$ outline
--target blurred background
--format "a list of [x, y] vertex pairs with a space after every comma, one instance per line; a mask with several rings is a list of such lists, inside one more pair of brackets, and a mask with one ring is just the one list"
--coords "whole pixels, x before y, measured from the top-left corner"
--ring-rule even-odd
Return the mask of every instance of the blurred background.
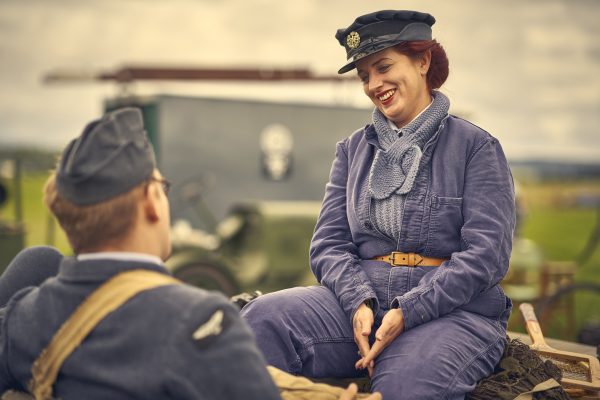
[[[308, 245], [334, 153], [334, 143], [370, 121], [371, 106], [354, 74], [340, 81], [335, 75], [346, 54], [334, 38], [336, 29], [348, 26], [358, 15], [381, 9], [415, 9], [435, 15], [434, 35], [448, 52], [451, 74], [442, 91], [451, 98], [451, 112], [464, 117], [498, 137], [505, 150], [518, 185], [520, 219], [510, 273], [503, 285], [515, 301], [537, 301], [547, 335], [600, 345], [600, 81], [600, 2], [595, 0], [415, 1], [304, 0], [290, 3], [272, 0], [190, 0], [54, 1], [4, 0], [0, 4], [0, 268], [23, 246], [52, 244], [68, 255], [69, 245], [41, 202], [41, 187], [59, 152], [90, 121], [107, 110], [126, 105], [141, 107], [164, 174], [174, 183], [172, 203], [175, 252], [168, 264], [177, 276], [196, 284], [232, 293], [259, 289], [265, 291], [312, 282], [308, 266]], [[522, 330], [520, 315], [511, 319], [511, 329]]]

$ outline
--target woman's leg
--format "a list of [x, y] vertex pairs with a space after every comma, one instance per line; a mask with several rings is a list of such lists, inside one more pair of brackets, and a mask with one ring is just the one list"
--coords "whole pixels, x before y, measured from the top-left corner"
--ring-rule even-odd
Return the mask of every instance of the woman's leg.
[[381, 392], [384, 399], [463, 399], [466, 393], [470, 392], [478, 381], [492, 373], [503, 352], [505, 341], [504, 328], [500, 322], [469, 312], [458, 310], [450, 314], [416, 327], [402, 334], [376, 358], [375, 372], [372, 381], [372, 390]]
[[243, 308], [241, 314], [255, 333], [257, 343], [269, 364], [288, 372], [316, 378], [343, 377], [355, 377], [364, 375], [364, 372], [355, 370], [354, 364], [359, 358], [350, 322], [332, 292], [320, 286], [287, 289], [258, 297]]

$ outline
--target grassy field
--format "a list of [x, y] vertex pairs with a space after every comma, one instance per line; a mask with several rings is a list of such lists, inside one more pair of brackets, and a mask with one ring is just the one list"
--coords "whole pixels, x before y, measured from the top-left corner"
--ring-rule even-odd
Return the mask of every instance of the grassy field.
[[[599, 208], [577, 206], [577, 201], [583, 196], [600, 195], [600, 180], [598, 181], [550, 183], [523, 183], [519, 189], [524, 200], [527, 212], [522, 228], [521, 235], [534, 241], [539, 246], [545, 261], [572, 261], [577, 259], [595, 226], [599, 223]], [[66, 254], [70, 252], [67, 240], [42, 204], [41, 195], [43, 184], [46, 178], [46, 174], [26, 175], [23, 181], [23, 210], [26, 229], [26, 245], [53, 244]], [[583, 323], [592, 318], [600, 318], [600, 296], [578, 295], [575, 299], [575, 311], [576, 325], [570, 334], [564, 326], [566, 317], [572, 310], [564, 307], [557, 309], [553, 316], [554, 324], [546, 334], [553, 337], [572, 339]], [[586, 263], [578, 266], [574, 278], [576, 282], [595, 282], [600, 284], [600, 248], [597, 248]], [[0, 211], [0, 220], [12, 220], [14, 216], [14, 205], [9, 202]], [[519, 312], [513, 312], [510, 325], [512, 329], [521, 330], [523, 325]]]
[[[524, 184], [520, 187], [527, 212], [521, 235], [532, 240], [540, 247], [545, 261], [576, 261], [581, 254], [593, 231], [598, 228], [600, 221], [600, 206], [592, 207], [585, 203], [582, 199], [600, 196], [600, 181], [588, 181], [584, 182], [569, 182]], [[575, 340], [575, 335], [585, 323], [600, 319], [600, 293], [594, 295], [577, 293], [572, 308], [564, 302], [558, 305], [548, 321], [544, 333], [548, 336], [571, 340]], [[600, 244], [582, 265], [575, 264], [575, 273], [572, 279], [576, 282], [592, 282], [600, 284]], [[514, 309], [510, 326], [524, 332], [520, 313]], [[569, 326], [569, 319], [572, 314], [576, 326]]]
[[[25, 242], [27, 246], [49, 244], [58, 248], [63, 252], [68, 254], [70, 251], [68, 242], [58, 225], [44, 206], [42, 200], [42, 190], [47, 176], [44, 172], [37, 174], [28, 174], [23, 177], [22, 184], [22, 191], [23, 201], [22, 205], [24, 222], [26, 231]], [[14, 221], [15, 217], [14, 206], [14, 197], [10, 197], [6, 205], [0, 209], [0, 220]], [[9, 187], [12, 193], [12, 186]]]

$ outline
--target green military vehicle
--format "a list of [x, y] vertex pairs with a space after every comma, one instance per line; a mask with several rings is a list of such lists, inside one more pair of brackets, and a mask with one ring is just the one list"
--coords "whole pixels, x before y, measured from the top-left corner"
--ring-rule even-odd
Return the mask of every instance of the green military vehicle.
[[265, 292], [315, 282], [309, 267], [308, 250], [334, 154], [336, 143], [370, 121], [371, 110], [346, 106], [272, 102], [160, 95], [151, 97], [124, 97], [108, 100], [104, 107], [109, 110], [125, 106], [136, 106], [142, 110], [149, 135], [155, 148], [160, 170], [173, 184], [171, 204], [173, 243], [173, 253], [167, 264], [175, 276], [198, 286], [220, 290], [230, 295], [244, 291], [260, 290]]
[[213, 234], [195, 229], [186, 221], [181, 220], [173, 226], [174, 253], [166, 264], [180, 279], [198, 286], [220, 290], [230, 295], [244, 291], [260, 290], [266, 292], [297, 285], [308, 285], [316, 282], [308, 266], [308, 254], [310, 239], [319, 209], [320, 203], [316, 202], [257, 201], [237, 204], [233, 207], [229, 215], [219, 222]]

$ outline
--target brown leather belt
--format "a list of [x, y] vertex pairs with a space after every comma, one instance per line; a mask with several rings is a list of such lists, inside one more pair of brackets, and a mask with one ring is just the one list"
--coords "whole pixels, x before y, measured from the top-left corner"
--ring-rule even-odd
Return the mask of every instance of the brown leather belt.
[[388, 255], [378, 256], [372, 258], [371, 260], [382, 261], [388, 263], [393, 266], [406, 266], [410, 267], [421, 266], [426, 266], [435, 267], [440, 266], [443, 262], [449, 260], [445, 258], [434, 258], [421, 256], [420, 254], [414, 253], [393, 252]]

